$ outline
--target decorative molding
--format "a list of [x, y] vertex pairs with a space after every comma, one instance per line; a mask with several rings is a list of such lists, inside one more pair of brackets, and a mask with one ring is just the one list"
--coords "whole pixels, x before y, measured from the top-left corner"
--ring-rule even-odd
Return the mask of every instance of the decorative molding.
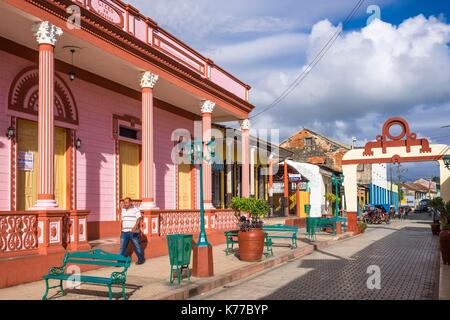
[[[395, 117], [387, 120], [383, 125], [382, 134], [377, 136], [375, 142], [369, 142], [365, 145], [364, 156], [374, 156], [373, 149], [381, 148], [383, 154], [387, 154], [387, 148], [394, 147], [406, 147], [406, 152], [409, 153], [411, 152], [411, 146], [421, 146], [420, 153], [429, 153], [432, 151], [430, 147], [429, 141], [426, 139], [418, 139], [416, 133], [411, 133], [410, 128], [408, 122], [404, 119], [399, 117]], [[393, 135], [391, 132], [391, 127], [399, 126], [401, 128], [401, 132], [397, 135]], [[394, 162], [398, 161], [398, 159], [395, 160]]]
[[11, 140], [10, 145], [10, 167], [11, 171], [10, 182], [10, 210], [15, 211], [17, 208], [17, 156], [18, 152], [17, 133], [17, 118], [13, 116], [11, 118], [11, 126], [16, 133], [15, 137]]
[[[25, 68], [17, 74], [11, 85], [8, 98], [8, 109], [14, 111], [35, 116], [38, 116], [38, 102], [39, 80], [39, 69], [33, 65]], [[79, 119], [78, 116], [78, 111], [74, 96], [68, 86], [61, 77], [55, 74], [54, 81], [54, 91], [55, 121], [58, 121], [72, 125], [78, 126]]]
[[250, 130], [250, 120], [248, 119], [244, 119], [246, 120], [242, 120], [240, 124], [241, 128], [241, 130]]
[[201, 113], [212, 113], [215, 107], [215, 103], [209, 100], [206, 100], [201, 102]]
[[36, 41], [40, 44], [49, 44], [53, 46], [55, 46], [57, 38], [57, 36], [61, 36], [63, 33], [62, 29], [52, 24], [48, 21], [44, 21], [39, 23], [35, 26], [35, 33]]
[[[207, 91], [218, 96], [225, 101], [236, 106], [244, 112], [251, 112], [255, 107], [244, 99], [230, 92], [209, 80], [202, 77], [196, 72], [175, 60], [151, 45], [138, 40], [131, 34], [117, 27], [93, 12], [83, 9], [81, 12], [82, 28], [81, 29], [106, 42], [115, 44], [123, 50], [125, 54], [130, 54], [150, 62], [156, 66], [170, 71], [197, 88]], [[27, 2], [65, 21], [68, 16], [66, 9], [69, 1], [67, 0], [65, 5], [58, 2], [51, 1], [24, 0]]]
[[153, 89], [157, 82], [160, 76], [149, 71], [146, 71], [141, 74], [140, 80], [140, 84], [141, 88], [149, 88]]

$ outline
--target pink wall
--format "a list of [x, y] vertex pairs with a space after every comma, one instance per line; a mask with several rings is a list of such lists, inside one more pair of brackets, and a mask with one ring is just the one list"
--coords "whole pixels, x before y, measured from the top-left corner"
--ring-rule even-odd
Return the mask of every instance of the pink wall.
[[140, 102], [84, 81], [77, 80], [69, 84], [78, 106], [79, 118], [79, 125], [78, 136], [82, 141], [82, 147], [77, 153], [77, 208], [91, 210], [89, 221], [108, 221], [115, 220], [115, 144], [113, 138], [113, 114], [123, 115], [125, 109], [127, 114], [138, 117], [140, 116]]
[[158, 108], [155, 108], [155, 145], [156, 149], [154, 154], [155, 160], [155, 169], [156, 177], [155, 181], [156, 199], [156, 205], [162, 209], [176, 209], [176, 167], [172, 164], [171, 154], [174, 144], [171, 140], [172, 132], [176, 129], [181, 128], [189, 130], [193, 133], [193, 129], [194, 125], [193, 121]]
[[10, 125], [10, 118], [6, 116], [7, 103], [9, 91], [9, 88], [14, 78], [19, 71], [31, 64], [27, 60], [21, 59], [6, 53], [0, 50], [0, 210], [10, 210], [10, 162], [9, 158], [10, 142], [5, 135], [6, 130]]
[[[66, 81], [74, 96], [77, 104], [79, 117], [79, 126], [77, 134], [82, 141], [82, 148], [77, 153], [77, 208], [91, 210], [89, 221], [111, 221], [115, 219], [115, 175], [114, 142], [112, 134], [113, 114], [121, 115], [126, 114], [141, 118], [141, 102], [106, 89], [78, 79], [73, 82]], [[176, 171], [171, 159], [171, 153], [174, 143], [170, 140], [173, 129], [182, 128], [193, 130], [193, 121], [155, 107], [155, 130], [156, 204], [162, 209], [176, 209]], [[9, 186], [10, 182], [9, 157], [9, 143], [4, 134], [9, 124], [9, 116], [5, 116], [9, 88], [14, 78], [24, 67], [32, 65], [31, 62], [0, 51], [0, 189], [0, 210], [9, 210]], [[59, 74], [63, 79], [67, 79], [67, 75]]]

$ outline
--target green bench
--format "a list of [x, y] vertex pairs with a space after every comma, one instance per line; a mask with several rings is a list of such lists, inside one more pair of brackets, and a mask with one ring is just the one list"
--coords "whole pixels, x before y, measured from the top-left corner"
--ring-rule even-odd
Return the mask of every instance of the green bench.
[[306, 225], [307, 225], [307, 235], [310, 240], [316, 240], [316, 231], [324, 229], [333, 229], [333, 235], [336, 235], [337, 223], [340, 222], [342, 226], [342, 231], [346, 233], [347, 227], [347, 219], [342, 217], [318, 218], [320, 217], [314, 218], [308, 217]]
[[[42, 299], [46, 301], [49, 289], [60, 287], [62, 295], [66, 294], [63, 287], [63, 281], [75, 281], [80, 283], [84, 283], [104, 285], [108, 287], [110, 301], [112, 298], [112, 285], [118, 285], [122, 286], [122, 295], [125, 300], [127, 299], [125, 288], [126, 282], [126, 274], [131, 262], [131, 257], [127, 257], [117, 254], [112, 254], [99, 249], [95, 249], [87, 252], [80, 252], [66, 253], [61, 267], [54, 267], [50, 269], [48, 274], [43, 276], [46, 284], [46, 289]], [[76, 265], [95, 265], [107, 267], [114, 267], [123, 268], [122, 271], [116, 271], [111, 273], [110, 277], [87, 276], [78, 274], [65, 273], [67, 264]], [[59, 280], [59, 285], [49, 287], [49, 280]]]
[[[278, 225], [271, 225], [263, 226], [263, 230], [266, 232], [270, 232], [269, 237], [270, 238], [286, 239], [290, 239], [291, 241], [291, 247], [292, 249], [297, 248], [297, 239], [298, 227], [294, 226], [290, 226], [281, 224], [276, 224]], [[274, 234], [272, 233], [285, 233], [283, 234]]]
[[[226, 238], [226, 255], [229, 255], [231, 251], [232, 253], [234, 250], [234, 245], [239, 243], [238, 242], [238, 236], [239, 230], [233, 230], [229, 231], [225, 231], [224, 234]], [[267, 235], [269, 234], [265, 232], [265, 239], [264, 244], [266, 251], [265, 249], [264, 255], [269, 256], [273, 256], [273, 252], [272, 247], [273, 244], [271, 238]]]

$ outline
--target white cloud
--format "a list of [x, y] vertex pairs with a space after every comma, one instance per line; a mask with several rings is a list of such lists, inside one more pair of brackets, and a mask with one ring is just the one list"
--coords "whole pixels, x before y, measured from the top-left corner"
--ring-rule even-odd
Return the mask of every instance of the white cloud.
[[[278, 126], [296, 127], [320, 124], [316, 129], [337, 136], [348, 136], [360, 132], [358, 122], [366, 119], [370, 114], [372, 127], [378, 125], [372, 121], [378, 116], [384, 119], [389, 115], [400, 114], [408, 114], [414, 118], [413, 108], [419, 106], [426, 112], [437, 106], [450, 102], [450, 63], [448, 43], [450, 39], [450, 25], [432, 17], [428, 19], [420, 15], [405, 21], [397, 27], [388, 23], [377, 20], [361, 30], [342, 34], [328, 53], [307, 78], [287, 99], [265, 115], [264, 122], [257, 118], [259, 124], [263, 126], [268, 123]], [[264, 80], [254, 84], [253, 102], [261, 107], [275, 99], [298, 74], [303, 67], [299, 67], [294, 70], [268, 70], [265, 79], [274, 79], [269, 82]], [[336, 29], [327, 19], [314, 25], [310, 34], [307, 51], [307, 58], [310, 62]]]
[[254, 40], [223, 46], [216, 47], [207, 52], [207, 55], [225, 65], [233, 64], [234, 66], [239, 65], [248, 65], [249, 63], [253, 66], [262, 62], [271, 63], [268, 60], [280, 59], [297, 54], [302, 54], [307, 45], [308, 37], [306, 34], [296, 33], [285, 33], [285, 34], [263, 37]]

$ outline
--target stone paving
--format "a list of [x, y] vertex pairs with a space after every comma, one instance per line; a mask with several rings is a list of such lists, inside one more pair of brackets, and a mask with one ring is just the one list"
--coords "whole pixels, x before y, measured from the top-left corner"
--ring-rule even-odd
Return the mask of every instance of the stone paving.
[[[180, 289], [177, 285], [170, 287], [168, 279], [170, 270], [168, 256], [156, 257], [148, 260], [144, 265], [137, 266], [133, 264], [129, 269], [127, 275], [127, 293], [130, 299], [155, 299]], [[34, 300], [41, 299], [44, 292], [45, 286], [43, 280], [3, 289], [0, 289], [0, 300], [30, 300]], [[52, 289], [49, 294], [49, 299], [67, 300], [78, 299], [82, 300], [101, 299], [107, 299], [108, 296], [106, 287], [101, 286], [82, 284], [80, 289], [67, 289], [68, 295], [63, 297], [58, 295], [54, 295], [58, 290]], [[222, 275], [251, 265], [252, 263], [243, 262], [233, 255], [225, 255], [225, 245], [218, 245], [213, 248], [214, 264], [215, 275]], [[273, 246], [274, 256], [278, 257], [291, 252], [289, 246], [291, 240], [275, 239], [276, 245]], [[95, 270], [82, 273], [85, 275], [109, 276], [112, 272], [118, 270], [113, 268], [104, 268]], [[301, 229], [298, 235], [304, 239], [298, 241], [299, 248], [304, 248], [311, 245], [304, 241], [305, 234], [305, 230]], [[322, 234], [317, 237], [317, 242], [326, 242], [332, 240], [337, 240], [337, 237]], [[205, 283], [211, 279], [201, 279], [193, 277], [190, 284], [192, 285]], [[285, 218], [274, 218], [266, 221], [266, 223], [271, 224], [283, 223]], [[180, 288], [188, 286], [185, 280]], [[120, 287], [114, 290], [120, 293]], [[99, 245], [103, 244], [103, 241], [96, 244]], [[119, 293], [116, 297], [120, 297]]]
[[[234, 299], [238, 300], [249, 299], [299, 300], [336, 299], [376, 300], [381, 299], [394, 300], [439, 299], [439, 265], [440, 261], [437, 237], [431, 235], [427, 217], [423, 215], [413, 215], [410, 219], [402, 222], [397, 221], [389, 225], [373, 226], [363, 236], [343, 241], [337, 244], [274, 269], [253, 276], [252, 278], [236, 282], [194, 298], [195, 299]], [[381, 273], [381, 288], [370, 290], [367, 286], [367, 281], [372, 274], [367, 274], [369, 266], [379, 266]]]

